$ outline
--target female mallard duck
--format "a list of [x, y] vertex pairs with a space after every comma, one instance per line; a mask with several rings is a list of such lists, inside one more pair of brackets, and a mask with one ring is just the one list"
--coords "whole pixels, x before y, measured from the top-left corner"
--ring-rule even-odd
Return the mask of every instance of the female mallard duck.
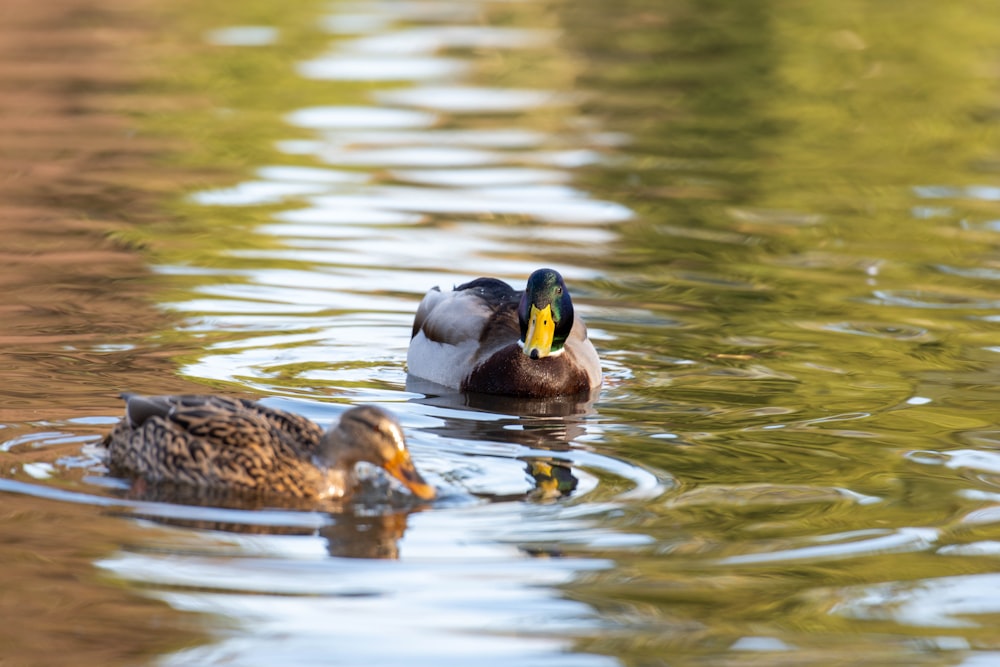
[[407, 358], [408, 373], [441, 385], [466, 391], [538, 398], [580, 394], [598, 388], [602, 381], [600, 360], [581, 320], [574, 317], [573, 304], [561, 275], [553, 269], [540, 269], [532, 273], [523, 292], [518, 292], [502, 281], [492, 278], [479, 278], [446, 293], [435, 287], [425, 295], [416, 312]]
[[312, 499], [343, 498], [356, 489], [355, 464], [365, 461], [383, 468], [421, 499], [431, 500], [436, 492], [416, 471], [409, 454], [401, 427], [390, 414], [374, 406], [353, 407], [344, 413], [337, 424], [324, 433], [320, 426], [303, 417], [246, 400], [215, 396], [142, 396], [125, 394], [126, 414], [105, 439], [112, 471], [142, 478], [153, 483], [169, 483], [214, 493], [219, 492]]

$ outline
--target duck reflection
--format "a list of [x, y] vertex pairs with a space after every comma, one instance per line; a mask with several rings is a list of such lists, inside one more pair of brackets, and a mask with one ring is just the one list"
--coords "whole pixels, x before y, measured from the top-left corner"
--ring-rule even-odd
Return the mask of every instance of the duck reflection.
[[348, 511], [333, 516], [333, 522], [319, 530], [319, 534], [326, 540], [328, 553], [332, 556], [350, 558], [383, 559], [398, 559], [400, 554], [399, 543], [405, 533], [409, 513], [403, 511], [374, 514], [363, 512]]
[[409, 375], [406, 380], [406, 391], [424, 395], [412, 400], [419, 403], [462, 410], [467, 409], [496, 413], [536, 417], [577, 417], [593, 413], [593, 405], [599, 394], [599, 389], [574, 395], [549, 397], [520, 397], [472, 392], [460, 392], [445, 386]]
[[566, 463], [555, 460], [543, 460], [538, 459], [527, 461], [526, 471], [535, 480], [536, 486], [535, 496], [541, 499], [551, 499], [568, 496], [577, 488], [579, 481], [573, 474], [571, 467]]
[[[319, 536], [326, 541], [327, 552], [334, 557], [379, 559], [397, 559], [400, 555], [399, 543], [405, 534], [409, 515], [427, 509], [429, 503], [417, 501], [404, 492], [385, 488], [388, 483], [378, 479], [368, 480], [351, 500], [318, 502], [291, 498], [263, 498], [258, 495], [238, 494], [195, 488], [185, 485], [153, 484], [139, 478], [123, 493], [129, 504], [128, 517], [139, 517], [166, 525], [199, 530], [251, 535]], [[377, 504], [365, 499], [376, 495], [380, 498]], [[288, 511], [288, 523], [282, 523], [283, 513]]]
[[[528, 398], [457, 391], [410, 375], [406, 384], [407, 391], [421, 395], [410, 402], [444, 410], [434, 410], [434, 416], [444, 421], [441, 426], [423, 428], [424, 432], [437, 434], [443, 438], [516, 444], [537, 452], [571, 452], [574, 448], [573, 441], [586, 434], [585, 417], [593, 413], [598, 391], [572, 396]], [[518, 458], [524, 462], [526, 475], [534, 481], [534, 488], [526, 493], [489, 495], [488, 499], [495, 502], [522, 499], [551, 500], [572, 495], [579, 482], [567, 457], [533, 453]]]

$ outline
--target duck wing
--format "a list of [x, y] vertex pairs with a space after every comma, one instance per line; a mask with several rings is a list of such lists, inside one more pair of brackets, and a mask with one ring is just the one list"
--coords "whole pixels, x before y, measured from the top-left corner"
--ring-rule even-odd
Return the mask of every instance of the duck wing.
[[436, 286], [427, 293], [418, 308], [410, 338], [422, 333], [431, 342], [456, 345], [472, 340], [478, 340], [485, 326], [494, 315], [512, 304], [515, 309], [521, 294], [502, 281], [491, 278], [480, 278], [470, 282], [460, 285], [450, 292], [442, 292]]
[[132, 428], [138, 428], [154, 417], [169, 419], [175, 411], [190, 411], [208, 414], [220, 414], [237, 413], [243, 410], [243, 402], [235, 399], [220, 396], [198, 395], [171, 395], [147, 396], [124, 392], [121, 396], [126, 402], [126, 416]]
[[477, 364], [519, 341], [521, 334], [517, 310], [523, 291], [514, 290], [507, 284], [495, 279], [480, 279], [459, 287], [474, 290], [477, 296], [487, 303], [490, 311], [489, 315], [484, 321], [478, 337], [479, 346], [475, 360]]
[[500, 340], [506, 339], [506, 344], [515, 342], [519, 336], [516, 308], [521, 295], [502, 280], [491, 278], [479, 278], [445, 293], [435, 287], [426, 294], [417, 310], [407, 357], [408, 371], [414, 375], [442, 385], [457, 388], [478, 362]]
[[[303, 449], [310, 450], [317, 445], [323, 434], [323, 429], [306, 417], [275, 408], [265, 406], [250, 400], [205, 395], [145, 396], [133, 394], [122, 394], [126, 401], [126, 415], [131, 428], [141, 428], [151, 417], [159, 417], [195, 435], [220, 438], [220, 444], [253, 439], [264, 441], [275, 438], [301, 444]], [[224, 432], [226, 423], [232, 424], [234, 431], [239, 423], [241, 436], [235, 433], [231, 436]]]
[[301, 415], [270, 407], [245, 399], [241, 401], [246, 409], [264, 419], [275, 433], [281, 434], [282, 439], [294, 444], [295, 448], [305, 454], [311, 455], [315, 453], [324, 434], [324, 429], [311, 420]]
[[249, 491], [272, 490], [297, 495], [296, 490], [309, 482], [301, 476], [311, 468], [309, 449], [313, 444], [295, 439], [298, 435], [313, 434], [317, 443], [322, 434], [320, 427], [303, 418], [243, 400], [214, 396], [146, 396], [128, 395], [126, 415], [107, 438], [110, 466], [115, 470], [139, 475], [153, 482], [171, 482], [199, 487]]

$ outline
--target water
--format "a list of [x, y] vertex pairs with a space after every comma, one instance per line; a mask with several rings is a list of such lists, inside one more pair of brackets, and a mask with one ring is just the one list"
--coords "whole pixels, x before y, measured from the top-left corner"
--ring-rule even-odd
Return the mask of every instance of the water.
[[[538, 664], [595, 665], [780, 664], [985, 665], [1000, 660], [996, 558], [1000, 550], [996, 401], [1000, 194], [996, 82], [1000, 24], [987, 4], [639, 2], [345, 2], [283, 6], [263, 0], [242, 7], [182, 8], [164, 14], [163, 32], [137, 14], [110, 14], [117, 30], [143, 25], [146, 71], [108, 74], [85, 108], [130, 109], [134, 135], [105, 130], [117, 153], [74, 143], [99, 168], [73, 177], [37, 170], [26, 191], [58, 232], [42, 243], [23, 210], [7, 204], [16, 246], [46, 248], [6, 272], [2, 426], [7, 573], [22, 620], [11, 656], [40, 665], [54, 638], [84, 663], [243, 664]], [[326, 423], [352, 403], [375, 402], [399, 414], [418, 465], [443, 494], [431, 508], [364, 498], [337, 512], [183, 506], [136, 497], [105, 472], [95, 441], [120, 413], [118, 390], [210, 390], [252, 395]], [[519, 285], [539, 265], [561, 270], [602, 356], [607, 383], [595, 401], [538, 404], [443, 393], [407, 378], [404, 361], [413, 312], [425, 290], [491, 274]], [[121, 37], [107, 63], [127, 62], [134, 43]], [[65, 588], [32, 593], [55, 575]], [[109, 81], [131, 81], [125, 100]], [[63, 631], [87, 618], [79, 637]]]

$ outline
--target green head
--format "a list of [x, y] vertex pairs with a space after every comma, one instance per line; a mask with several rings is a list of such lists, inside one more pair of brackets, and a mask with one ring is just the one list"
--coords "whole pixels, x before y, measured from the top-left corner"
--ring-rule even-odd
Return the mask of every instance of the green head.
[[525, 354], [534, 359], [561, 354], [565, 343], [573, 326], [573, 305], [568, 291], [561, 275], [553, 269], [539, 269], [531, 274], [518, 307], [518, 314], [521, 333], [520, 343]]

